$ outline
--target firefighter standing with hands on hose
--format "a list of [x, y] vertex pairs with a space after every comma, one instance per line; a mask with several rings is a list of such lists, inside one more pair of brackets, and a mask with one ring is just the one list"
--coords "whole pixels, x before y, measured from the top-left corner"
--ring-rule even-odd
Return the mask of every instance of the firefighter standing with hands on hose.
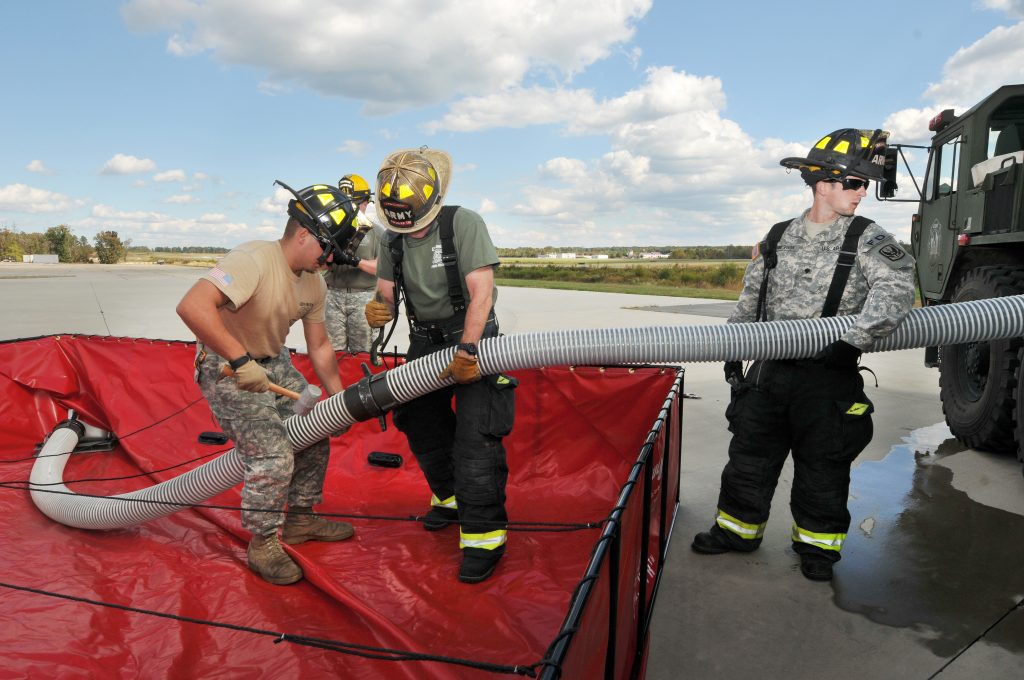
[[406, 361], [455, 347], [451, 361], [437, 378], [455, 380], [455, 384], [395, 407], [395, 426], [405, 434], [433, 495], [422, 525], [427, 531], [437, 531], [456, 521], [460, 524], [460, 547], [463, 552], [458, 578], [465, 583], [478, 583], [490, 577], [504, 553], [507, 540], [505, 494], [508, 471], [502, 439], [513, 429], [515, 378], [499, 374], [482, 376], [478, 363], [478, 341], [499, 335], [494, 305], [497, 296], [493, 270], [498, 264], [497, 254], [481, 216], [463, 207], [443, 205], [451, 175], [451, 159], [446, 152], [425, 148], [394, 152], [384, 160], [377, 177], [377, 207], [389, 233], [387, 246], [381, 250], [378, 271], [378, 298], [365, 306], [368, 325], [378, 329], [394, 318], [400, 295], [404, 299], [411, 333]]
[[[248, 567], [269, 583], [283, 585], [300, 581], [304, 572], [280, 546], [313, 540], [338, 541], [354, 535], [351, 524], [327, 520], [312, 513], [312, 505], [320, 504], [329, 455], [329, 441], [324, 439], [301, 451], [294, 451], [283, 422], [292, 414], [294, 401], [267, 391], [271, 382], [298, 393], [304, 390], [307, 382], [292, 364], [289, 350], [284, 345], [290, 327], [297, 319], [302, 321], [307, 350], [315, 372], [330, 396], [343, 390], [336, 358], [324, 325], [326, 285], [320, 272], [336, 253], [344, 249], [355, 232], [353, 225], [357, 212], [349, 198], [333, 187], [316, 184], [297, 193], [281, 184], [296, 197], [288, 205], [289, 218], [279, 241], [248, 241], [229, 252], [188, 291], [177, 306], [177, 313], [197, 338], [196, 379], [222, 429], [233, 441], [244, 468], [241, 525], [253, 534], [247, 550]], [[222, 379], [224, 368], [229, 367], [234, 379]]]
[[725, 374], [733, 393], [726, 413], [730, 431], [729, 461], [723, 470], [715, 525], [694, 537], [691, 548], [698, 553], [752, 552], [760, 546], [769, 514], [772, 497], [787, 454], [793, 452], [794, 474], [790, 504], [793, 520], [791, 538], [804, 577], [818, 581], [830, 581], [851, 521], [847, 505], [851, 464], [872, 439], [871, 407], [858, 366], [860, 355], [896, 328], [914, 304], [914, 260], [891, 235], [869, 219], [853, 216], [872, 182], [882, 179], [887, 132], [843, 128], [818, 140], [806, 158], [785, 158], [781, 165], [798, 170], [814, 196], [811, 208], [797, 218], [776, 224], [755, 250], [744, 276], [744, 288], [729, 323], [802, 319], [857, 314], [856, 322], [837, 340], [811, 359], [756, 361], [744, 372], [740, 361], [725, 363]]

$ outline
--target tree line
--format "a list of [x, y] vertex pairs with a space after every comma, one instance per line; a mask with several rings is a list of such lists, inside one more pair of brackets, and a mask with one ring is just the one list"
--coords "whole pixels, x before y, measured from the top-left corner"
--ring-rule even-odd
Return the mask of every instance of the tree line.
[[76, 237], [67, 225], [62, 224], [48, 229], [43, 233], [26, 233], [4, 226], [0, 228], [0, 259], [5, 260], [22, 261], [23, 256], [29, 254], [56, 254], [61, 262], [90, 263], [93, 258], [104, 264], [113, 264], [125, 260], [131, 239], [122, 240], [116, 231], [105, 230], [96, 233], [91, 244], [84, 235]]
[[749, 259], [751, 254], [751, 245], [725, 245], [723, 246], [646, 246], [600, 247], [596, 248], [584, 247], [531, 247], [497, 248], [498, 256], [506, 258], [542, 258], [552, 254], [572, 252], [582, 255], [608, 255], [610, 259], [640, 258], [642, 253], [649, 252], [667, 253], [670, 259], [685, 260], [716, 260]]
[[734, 263], [718, 263], [720, 264], [653, 266], [593, 266], [579, 267], [553, 264], [526, 266], [502, 263], [495, 274], [500, 279], [534, 280], [585, 283], [603, 283], [703, 288], [718, 288], [741, 291], [745, 267]]

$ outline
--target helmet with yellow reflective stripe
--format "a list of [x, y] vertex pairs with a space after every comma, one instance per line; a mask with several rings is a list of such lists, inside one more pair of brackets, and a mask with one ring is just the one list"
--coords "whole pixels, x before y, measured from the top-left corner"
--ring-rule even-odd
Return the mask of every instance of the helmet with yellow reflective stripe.
[[809, 184], [823, 180], [837, 180], [851, 175], [867, 179], [882, 179], [887, 144], [888, 132], [877, 129], [873, 131], [848, 128], [844, 128], [831, 133], [821, 138], [811, 149], [806, 158], [796, 157], [786, 157], [779, 162], [785, 167], [800, 170], [802, 178]]
[[414, 150], [403, 150], [392, 153], [383, 161], [377, 176], [377, 212], [384, 217], [386, 228], [397, 233], [411, 233], [429, 226], [437, 216], [442, 206], [451, 173], [451, 158], [446, 152], [425, 147]]
[[357, 206], [365, 201], [371, 201], [373, 194], [368, 183], [364, 178], [357, 174], [346, 174], [338, 181], [338, 187], [342, 193], [351, 198]]
[[280, 185], [295, 197], [288, 204], [288, 214], [315, 237], [323, 249], [323, 254], [320, 259], [322, 264], [333, 254], [345, 250], [357, 232], [354, 223], [359, 211], [351, 199], [335, 187], [322, 184], [312, 185], [297, 192], [283, 182], [276, 179], [275, 183]]

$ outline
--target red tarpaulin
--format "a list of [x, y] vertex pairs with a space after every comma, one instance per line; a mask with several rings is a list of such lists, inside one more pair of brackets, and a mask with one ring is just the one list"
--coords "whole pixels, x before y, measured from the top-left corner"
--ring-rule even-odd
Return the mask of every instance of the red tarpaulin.
[[[353, 540], [286, 547], [307, 578], [286, 588], [265, 583], [245, 566], [248, 534], [240, 527], [238, 486], [206, 502], [223, 508], [193, 508], [123, 530], [87, 531], [60, 525], [38, 512], [25, 489], [35, 445], [73, 408], [82, 420], [118, 436], [115, 451], [73, 454], [63, 477], [75, 492], [107, 496], [147, 487], [196, 467], [229, 448], [198, 443], [199, 432], [219, 429], [192, 378], [193, 343], [117, 338], [52, 336], [0, 344], [0, 622], [3, 626], [1, 677], [319, 678], [484, 678], [524, 665], [536, 672], [556, 637], [624, 485], [678, 377], [675, 368], [552, 367], [518, 371], [516, 426], [506, 441], [509, 462], [508, 509], [511, 522], [507, 553], [493, 577], [478, 585], [461, 584], [456, 577], [460, 559], [457, 527], [427, 533], [412, 517], [426, 512], [430, 494], [402, 436], [392, 425], [382, 433], [376, 420], [360, 423], [331, 441], [332, 454], [320, 512], [340, 513], [357, 528]], [[642, 499], [622, 508], [622, 556], [617, 573], [616, 677], [628, 677], [634, 656], [642, 661], [645, 641], [635, 633], [660, 570], [665, 537], [678, 494], [679, 418], [651, 438], [653, 477], [645, 536]], [[609, 565], [605, 559], [561, 666], [563, 678], [590, 678], [603, 676], [609, 625]], [[369, 466], [366, 454], [375, 450], [401, 453], [405, 463], [398, 469]], [[360, 380], [363, 357], [340, 357], [344, 384]], [[314, 377], [307, 356], [295, 354], [293, 363], [308, 377]], [[520, 522], [557, 523], [525, 531]], [[451, 658], [456, 661], [411, 659], [410, 655]], [[645, 591], [647, 602], [638, 604], [637, 591]]]

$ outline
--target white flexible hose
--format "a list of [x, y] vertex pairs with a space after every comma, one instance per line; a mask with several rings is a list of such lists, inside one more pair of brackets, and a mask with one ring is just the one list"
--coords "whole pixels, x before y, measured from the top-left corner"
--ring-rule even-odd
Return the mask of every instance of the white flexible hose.
[[[637, 363], [670, 363], [793, 358], [807, 358], [837, 339], [856, 321], [854, 316], [758, 323], [573, 330], [521, 334], [481, 340], [479, 347], [481, 372], [487, 374], [548, 365], [611, 365]], [[77, 496], [62, 484], [63, 465], [78, 441], [78, 434], [69, 428], [59, 428], [49, 437], [31, 473], [32, 497], [40, 511], [62, 524], [87, 529], [118, 529], [170, 514], [190, 504], [199, 503], [242, 482], [243, 469], [234, 448], [211, 462], [182, 475], [141, 491], [105, 498]], [[367, 379], [316, 405], [308, 415], [290, 417], [285, 423], [292, 445], [299, 451], [343, 428], [452, 383], [436, 377], [450, 361], [455, 348], [448, 348], [387, 371], [368, 383]], [[1024, 336], [1024, 295], [914, 309], [891, 335], [879, 341], [871, 351], [886, 351]]]

